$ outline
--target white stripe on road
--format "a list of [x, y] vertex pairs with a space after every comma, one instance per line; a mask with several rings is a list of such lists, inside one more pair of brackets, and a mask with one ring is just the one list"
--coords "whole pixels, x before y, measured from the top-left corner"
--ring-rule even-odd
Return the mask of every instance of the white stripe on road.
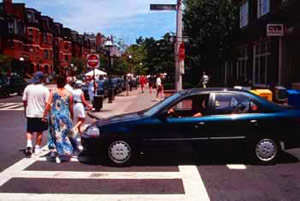
[[16, 173], [22, 172], [23, 169], [25, 169], [31, 165], [36, 161], [36, 158], [35, 160], [33, 156], [32, 158], [25, 158], [19, 161], [12, 166], [11, 166], [0, 173], [0, 187], [9, 180], [14, 177], [15, 177]]
[[170, 195], [158, 194], [145, 195], [145, 194], [136, 195], [132, 194], [133, 195], [125, 194], [113, 194], [109, 195], [105, 194], [99, 195], [77, 194], [33, 194], [19, 193], [15, 194], [9, 193], [4, 193], [0, 194], [0, 200], [11, 201], [17, 201], [21, 200], [32, 201], [80, 201], [84, 200], [93, 201], [165, 201], [169, 200], [176, 201], [189, 201], [185, 195], [183, 194], [174, 194]]
[[182, 178], [185, 192], [189, 201], [209, 201], [210, 199], [206, 190], [205, 186], [198, 170], [196, 166], [179, 166], [180, 173]]
[[[0, 112], [2, 109], [2, 111], [9, 110], [13, 110], [20, 111], [24, 110], [23, 105], [22, 103], [2, 103], [1, 105], [0, 103], [0, 107], [1, 107], [3, 108], [0, 108]], [[20, 108], [15, 108], [18, 107]]]
[[244, 165], [242, 164], [227, 164], [226, 166], [230, 169], [244, 170], [248, 168]]
[[37, 178], [58, 179], [181, 179], [181, 175], [177, 172], [95, 172], [63, 171], [21, 171], [19, 172], [15, 172], [14, 177], [19, 178]]

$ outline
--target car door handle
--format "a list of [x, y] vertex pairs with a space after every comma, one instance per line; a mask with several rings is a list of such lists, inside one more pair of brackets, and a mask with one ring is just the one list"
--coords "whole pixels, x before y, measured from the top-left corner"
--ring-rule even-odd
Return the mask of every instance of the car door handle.
[[250, 123], [255, 125], [256, 127], [258, 124], [258, 120], [250, 120]]
[[195, 127], [195, 128], [199, 128], [201, 126], [205, 125], [205, 122], [200, 122], [196, 124]]

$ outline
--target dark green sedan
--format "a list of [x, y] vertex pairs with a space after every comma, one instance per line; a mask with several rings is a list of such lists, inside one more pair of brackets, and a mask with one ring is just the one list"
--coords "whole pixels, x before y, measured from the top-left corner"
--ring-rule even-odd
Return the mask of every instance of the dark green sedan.
[[227, 144], [237, 144], [249, 154], [251, 159], [262, 164], [274, 164], [280, 155], [281, 150], [298, 147], [300, 144], [300, 134], [299, 130], [300, 122], [300, 111], [289, 106], [283, 106], [277, 105], [247, 91], [232, 89], [209, 88], [207, 89], [194, 89], [184, 90], [176, 93], [147, 110], [133, 113], [116, 116], [106, 119], [102, 119], [87, 128], [82, 136], [82, 143], [85, 151], [91, 154], [105, 154], [106, 158], [113, 164], [118, 166], [129, 165], [138, 154], [145, 151], [180, 148], [180, 144], [190, 145], [197, 148], [204, 145]]

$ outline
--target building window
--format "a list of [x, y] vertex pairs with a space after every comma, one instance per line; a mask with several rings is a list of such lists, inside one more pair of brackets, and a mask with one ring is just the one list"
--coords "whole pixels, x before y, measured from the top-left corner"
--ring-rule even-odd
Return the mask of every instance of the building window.
[[43, 43], [47, 43], [47, 34], [45, 32], [43, 35]]
[[241, 47], [239, 51], [239, 55], [237, 59], [237, 72], [236, 70], [237, 75], [237, 79], [241, 81], [245, 81], [245, 79], [249, 78], [248, 67], [248, 50], [246, 46], [242, 47]]
[[247, 24], [248, 26], [248, 1], [245, 1], [245, 3], [244, 1], [240, 7], [240, 28], [245, 27]]
[[28, 14], [27, 12], [27, 18], [28, 22], [33, 22], [33, 14], [29, 12]]
[[48, 56], [48, 50], [44, 50], [44, 59], [48, 59], [49, 54]]
[[266, 14], [270, 11], [270, 0], [257, 0], [257, 16], [258, 18]]
[[36, 30], [36, 42], [39, 42], [39, 31]]
[[31, 43], [33, 40], [33, 30], [29, 28], [28, 29], [28, 38]]
[[14, 22], [13, 21], [9, 21], [8, 24], [8, 32], [11, 34], [15, 33], [14, 32]]
[[270, 42], [268, 41], [266, 42], [262, 42], [258, 44], [254, 45], [254, 55], [253, 53], [254, 59], [254, 63], [253, 76], [254, 84], [262, 85], [266, 85], [268, 81], [267, 77], [268, 67], [268, 63], [270, 59], [271, 52], [270, 47]]

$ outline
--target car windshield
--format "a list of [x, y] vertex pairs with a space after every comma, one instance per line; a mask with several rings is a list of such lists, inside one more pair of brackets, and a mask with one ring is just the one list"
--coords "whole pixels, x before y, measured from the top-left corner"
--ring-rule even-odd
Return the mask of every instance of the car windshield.
[[167, 106], [177, 99], [182, 95], [180, 92], [178, 92], [176, 93], [171, 96], [170, 96], [163, 101], [160, 102], [148, 109], [149, 110], [144, 111], [142, 115], [145, 116], [151, 116], [155, 114], [159, 111]]

